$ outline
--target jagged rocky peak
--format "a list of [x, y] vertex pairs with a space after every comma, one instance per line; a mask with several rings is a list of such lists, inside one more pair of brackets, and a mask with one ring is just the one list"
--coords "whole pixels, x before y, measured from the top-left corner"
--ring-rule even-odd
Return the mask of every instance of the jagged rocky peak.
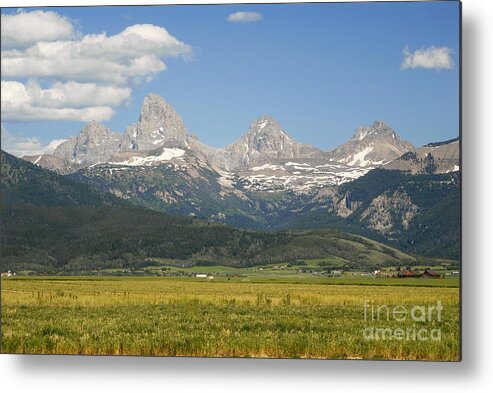
[[107, 127], [96, 121], [89, 121], [82, 129], [79, 135], [72, 137], [55, 148], [54, 156], [58, 157], [71, 163], [80, 164], [90, 164], [107, 161], [115, 152], [119, 150], [121, 142], [121, 134], [117, 132], [113, 132]]
[[242, 137], [225, 148], [218, 151], [214, 158], [215, 164], [224, 169], [229, 170], [235, 170], [241, 168], [246, 168], [258, 165], [278, 159], [312, 157], [323, 154], [320, 150], [308, 145], [304, 145], [299, 143], [290, 137], [283, 129], [277, 120], [270, 116], [264, 115], [252, 122], [247, 132]]
[[274, 133], [285, 134], [280, 125], [278, 121], [274, 118], [267, 115], [263, 115], [253, 121], [250, 125], [248, 133], [250, 134], [257, 135], [261, 133], [265, 133], [263, 134], [274, 132]]
[[371, 139], [376, 140], [397, 139], [401, 138], [396, 134], [394, 130], [381, 120], [376, 120], [372, 125], [359, 127], [357, 129], [351, 140], [356, 140]]
[[87, 123], [82, 129], [78, 137], [81, 142], [94, 143], [103, 142], [107, 139], [113, 136], [114, 133], [107, 127], [97, 121], [94, 120]]
[[264, 115], [252, 122], [246, 135], [246, 138], [250, 147], [261, 152], [265, 149], [268, 153], [272, 150], [280, 150], [284, 149], [285, 145], [288, 146], [292, 145], [294, 141], [288, 136], [277, 121], [272, 117]]
[[183, 121], [171, 105], [166, 102], [161, 96], [151, 93], [145, 97], [141, 110], [138, 122], [128, 127], [123, 138], [122, 150], [151, 150], [157, 147], [171, 143], [183, 147], [187, 147], [187, 131]]
[[460, 143], [458, 138], [446, 141], [429, 143], [415, 151], [411, 151], [392, 161], [385, 165], [384, 168], [410, 172], [414, 174], [423, 173], [433, 173], [438, 174], [460, 171]]
[[399, 136], [390, 126], [379, 120], [374, 122], [372, 125], [358, 128], [350, 140], [329, 153], [330, 159], [353, 166], [368, 167], [381, 165], [391, 161], [399, 157], [405, 153], [414, 150], [414, 146], [409, 142], [402, 140]]

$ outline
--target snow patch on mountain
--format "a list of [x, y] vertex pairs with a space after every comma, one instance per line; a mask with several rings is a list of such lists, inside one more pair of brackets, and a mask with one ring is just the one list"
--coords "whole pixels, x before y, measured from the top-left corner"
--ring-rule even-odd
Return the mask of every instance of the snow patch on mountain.
[[361, 151], [353, 155], [351, 161], [348, 162], [349, 158], [346, 161], [348, 165], [355, 166], [353, 165], [363, 166], [367, 166], [370, 162], [369, 160], [365, 160], [366, 156], [373, 151], [373, 146], [368, 146]]
[[169, 161], [175, 158], [181, 157], [185, 154], [184, 150], [177, 148], [164, 148], [161, 154], [156, 156], [148, 156], [144, 157], [138, 156], [134, 156], [125, 161], [117, 162], [109, 162], [110, 165], [131, 166], [147, 166], [154, 165], [157, 163]]
[[250, 170], [256, 172], [258, 171], [270, 169], [271, 170], [281, 170], [283, 169], [282, 166], [278, 165], [268, 164], [264, 164], [264, 165], [252, 167]]
[[289, 161], [284, 163], [268, 164], [261, 165], [237, 172], [238, 182], [244, 189], [252, 191], [274, 192], [291, 191], [297, 193], [303, 193], [312, 192], [317, 189], [330, 186], [337, 186], [361, 177], [375, 167], [366, 167], [350, 166], [345, 164], [334, 162], [327, 163], [322, 160], [313, 159], [306, 162], [301, 162]]

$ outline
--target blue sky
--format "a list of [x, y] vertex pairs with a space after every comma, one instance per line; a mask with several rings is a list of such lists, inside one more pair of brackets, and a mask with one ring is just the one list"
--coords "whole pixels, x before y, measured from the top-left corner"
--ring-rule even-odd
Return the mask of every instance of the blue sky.
[[[158, 93], [171, 103], [183, 118], [187, 128], [204, 142], [215, 147], [225, 146], [243, 134], [254, 119], [263, 114], [269, 114], [277, 118], [285, 130], [297, 140], [325, 149], [331, 149], [346, 141], [358, 126], [370, 124], [377, 119], [384, 120], [403, 137], [418, 146], [431, 141], [446, 140], [457, 136], [459, 132], [459, 3], [443, 2], [243, 5], [131, 7], [76, 7], [35, 9], [54, 12], [71, 20], [78, 37], [105, 32], [109, 36], [117, 34], [129, 26], [139, 24], [150, 24], [163, 27], [174, 37], [191, 48], [191, 55], [164, 58], [167, 70], [154, 73], [152, 81], [127, 82], [119, 86], [130, 90], [130, 96], [119, 105], [113, 105], [114, 114], [105, 124], [115, 130], [121, 131], [137, 120], [143, 97], [150, 92]], [[4, 104], [2, 100], [2, 125], [11, 138], [34, 138], [45, 144], [54, 139], [63, 139], [80, 131], [85, 121], [9, 119], [4, 113]], [[405, 47], [413, 54], [419, 49], [446, 48], [446, 66], [417, 61], [414, 67], [402, 68]], [[19, 75], [15, 77], [2, 75], [2, 80], [25, 82], [31, 78], [43, 88], [49, 88], [57, 78]], [[246, 23], [234, 23], [227, 20], [228, 15], [241, 11], [259, 13], [263, 19]], [[15, 14], [17, 10], [3, 10], [3, 14]]]

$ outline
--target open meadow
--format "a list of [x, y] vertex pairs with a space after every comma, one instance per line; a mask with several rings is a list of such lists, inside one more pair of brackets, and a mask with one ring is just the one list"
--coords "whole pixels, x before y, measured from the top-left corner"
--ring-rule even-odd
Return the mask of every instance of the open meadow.
[[[445, 360], [459, 360], [459, 295], [458, 280], [380, 279], [369, 278], [347, 279], [316, 278], [312, 279], [225, 278], [212, 281], [191, 277], [18, 277], [2, 279], [2, 353], [174, 356], [309, 358]], [[438, 316], [437, 307], [444, 309]]]

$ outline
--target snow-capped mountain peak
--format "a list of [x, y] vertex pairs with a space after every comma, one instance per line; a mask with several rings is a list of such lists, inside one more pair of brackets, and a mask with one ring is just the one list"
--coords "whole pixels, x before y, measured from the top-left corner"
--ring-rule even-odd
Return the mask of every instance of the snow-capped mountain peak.
[[226, 170], [234, 170], [262, 164], [276, 159], [287, 158], [313, 157], [324, 154], [321, 151], [311, 146], [298, 143], [285, 132], [278, 121], [272, 117], [264, 115], [258, 118], [250, 124], [248, 131], [240, 138], [225, 148], [218, 151], [214, 159], [217, 166]]
[[375, 121], [372, 125], [357, 128], [353, 136], [349, 141], [330, 152], [329, 155], [330, 159], [336, 161], [352, 166], [357, 166], [364, 167], [380, 165], [391, 161], [399, 157], [403, 154], [414, 149], [412, 144], [401, 139], [397, 133], [389, 126], [382, 121]]
[[400, 139], [393, 129], [381, 120], [376, 120], [372, 125], [368, 126], [364, 126], [358, 127], [351, 140], [359, 140], [370, 139], [375, 140]]
[[293, 191], [306, 192], [315, 188], [341, 184], [355, 179], [378, 165], [382, 165], [415, 149], [410, 143], [402, 140], [393, 129], [382, 121], [376, 121], [370, 126], [358, 127], [349, 141], [330, 152], [325, 152], [312, 146], [299, 143], [285, 131], [279, 122], [271, 116], [263, 115], [253, 121], [246, 132], [234, 142], [224, 148], [210, 148], [188, 133], [181, 118], [170, 104], [157, 94], [150, 94], [145, 97], [138, 120], [135, 124], [129, 126], [124, 134], [113, 132], [100, 123], [92, 121], [85, 125], [80, 134], [59, 145], [55, 152], [56, 159], [33, 157], [33, 161], [59, 170], [74, 171], [81, 168], [90, 167], [94, 171], [104, 168], [119, 172], [147, 167], [151, 169], [163, 166], [181, 171], [186, 170], [196, 177], [204, 166], [220, 175], [221, 180], [226, 177], [235, 178], [246, 188], [267, 191], [286, 189]]

